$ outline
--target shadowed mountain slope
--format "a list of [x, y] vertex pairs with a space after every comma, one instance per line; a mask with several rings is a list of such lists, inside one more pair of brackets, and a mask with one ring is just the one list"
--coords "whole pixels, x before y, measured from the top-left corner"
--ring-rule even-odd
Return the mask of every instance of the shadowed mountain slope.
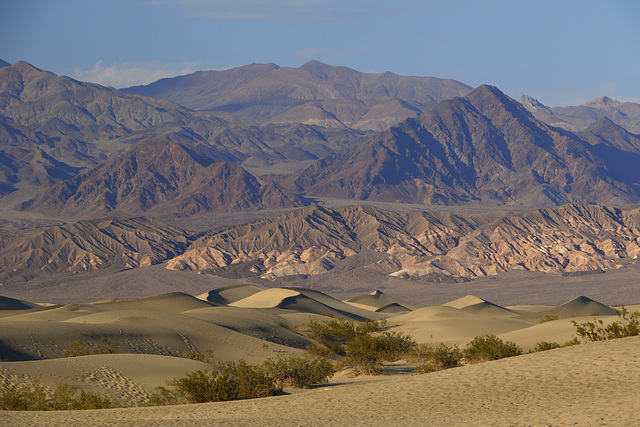
[[67, 181], [59, 183], [36, 198], [23, 204], [21, 209], [76, 217], [99, 216], [108, 213], [134, 214], [144, 212], [168, 212], [192, 215], [211, 211], [224, 212], [229, 211], [295, 207], [304, 204], [301, 199], [272, 183], [262, 183], [239, 166], [230, 163], [218, 162], [180, 144], [151, 139], [141, 141], [95, 168]]
[[393, 202], [397, 201], [432, 204], [462, 204], [466, 203], [505, 204], [532, 206], [551, 206], [575, 200], [599, 203], [633, 203], [640, 200], [639, 182], [635, 180], [621, 180], [614, 167], [600, 159], [589, 143], [572, 133], [553, 128], [537, 120], [520, 105], [494, 87], [483, 85], [465, 97], [441, 102], [417, 119], [409, 119], [371, 138], [365, 143], [324, 159], [288, 178], [287, 185], [310, 195]]

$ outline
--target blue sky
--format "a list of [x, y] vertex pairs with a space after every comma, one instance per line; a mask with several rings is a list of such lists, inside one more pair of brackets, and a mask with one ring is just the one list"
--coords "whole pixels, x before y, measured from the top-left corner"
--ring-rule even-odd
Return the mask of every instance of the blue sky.
[[282, 66], [297, 67], [312, 59], [365, 72], [391, 71], [400, 74], [452, 78], [473, 86], [485, 83], [494, 85], [516, 99], [526, 93], [551, 106], [577, 105], [603, 95], [620, 100], [640, 102], [640, 1], [634, 0], [528, 0], [296, 0], [127, 0], [0, 0], [0, 58], [12, 63], [22, 60], [49, 71], [116, 87], [147, 83], [163, 77], [210, 69], [225, 69], [246, 64], [272, 62]]

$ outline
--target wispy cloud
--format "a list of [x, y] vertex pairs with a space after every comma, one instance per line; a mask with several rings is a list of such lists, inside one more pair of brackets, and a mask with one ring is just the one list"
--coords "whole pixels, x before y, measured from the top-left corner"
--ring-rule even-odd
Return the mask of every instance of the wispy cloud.
[[157, 61], [144, 61], [132, 63], [116, 63], [109, 65], [104, 65], [103, 61], [99, 61], [90, 69], [82, 69], [78, 68], [74, 69], [74, 78], [83, 81], [87, 81], [117, 88], [121, 88], [151, 83], [163, 78], [186, 74], [196, 71], [196, 64], [192, 63], [176, 64], [170, 64]]
[[197, 18], [221, 20], [282, 20], [333, 21], [394, 13], [400, 8], [393, 6], [387, 6], [392, 3], [359, 0], [348, 2], [337, 0], [190, 0], [150, 0], [147, 5], [171, 7], [190, 17]]

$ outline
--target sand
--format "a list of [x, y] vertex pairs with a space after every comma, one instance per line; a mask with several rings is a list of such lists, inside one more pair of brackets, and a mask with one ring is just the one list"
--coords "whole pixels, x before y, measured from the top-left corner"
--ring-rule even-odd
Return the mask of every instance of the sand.
[[[245, 360], [255, 364], [283, 353], [299, 353], [313, 341], [299, 333], [300, 325], [312, 320], [331, 320], [327, 315], [352, 319], [386, 317], [388, 330], [407, 333], [420, 343], [444, 343], [463, 346], [475, 336], [490, 333], [519, 344], [526, 352], [540, 341], [566, 342], [576, 334], [571, 321], [590, 321], [596, 311], [606, 323], [617, 319], [614, 309], [582, 296], [556, 306], [527, 304], [507, 307], [470, 295], [439, 305], [410, 310], [410, 304], [381, 293], [366, 294], [346, 303], [328, 295], [301, 288], [261, 289], [251, 285], [227, 288], [203, 294], [200, 299], [178, 292], [134, 300], [44, 307], [27, 301], [4, 300], [4, 310], [0, 310], [0, 356], [14, 361], [0, 362], [0, 377], [23, 385], [38, 379], [51, 390], [61, 382], [106, 395], [128, 406], [144, 400], [158, 387], [195, 369], [209, 369], [211, 365], [182, 357], [191, 352], [206, 353], [208, 349], [215, 360]], [[586, 344], [421, 375], [410, 375], [412, 364], [402, 361], [389, 365], [392, 375], [354, 378], [339, 372], [328, 384], [309, 390], [288, 390], [285, 396], [245, 401], [163, 407], [37, 413], [0, 411], [0, 425], [359, 425], [636, 425], [640, 415], [640, 337]], [[66, 358], [62, 354], [74, 340], [86, 341], [97, 347], [102, 336], [119, 344], [119, 353]], [[385, 305], [402, 306], [402, 311], [379, 313]], [[539, 323], [545, 313], [558, 316], [557, 320]]]
[[331, 384], [312, 390], [285, 396], [253, 400], [167, 407], [118, 409], [97, 411], [69, 411], [54, 413], [28, 413], [0, 412], [0, 422], [4, 425], [214, 425], [425, 425], [443, 426], [460, 425], [590, 425], [636, 426], [640, 415], [640, 337], [625, 339], [560, 349], [422, 375], [394, 377], [380, 377], [367, 381]]

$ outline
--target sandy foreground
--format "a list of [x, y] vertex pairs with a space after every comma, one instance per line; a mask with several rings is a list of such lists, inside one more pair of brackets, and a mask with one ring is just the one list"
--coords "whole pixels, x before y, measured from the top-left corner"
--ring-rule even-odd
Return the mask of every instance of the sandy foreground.
[[[247, 360], [253, 364], [285, 352], [299, 352], [310, 340], [299, 334], [296, 326], [311, 319], [326, 320], [325, 314], [355, 319], [386, 317], [389, 330], [411, 334], [418, 343], [444, 342], [462, 347], [476, 335], [490, 332], [520, 345], [527, 351], [539, 341], [567, 342], [576, 332], [570, 320], [589, 321], [596, 312], [607, 322], [618, 319], [612, 308], [581, 296], [558, 306], [500, 306], [470, 295], [440, 306], [418, 308], [379, 292], [342, 302], [322, 293], [297, 288], [264, 290], [246, 285], [211, 292], [198, 297], [176, 293], [130, 301], [43, 307], [19, 300], [0, 299], [0, 351], [9, 362], [0, 362], [0, 379], [26, 385], [37, 379], [51, 389], [61, 382], [76, 385], [79, 389], [102, 393], [126, 405], [134, 405], [170, 379], [198, 369], [209, 369], [211, 365], [179, 356], [192, 351], [202, 353], [212, 350], [216, 360]], [[391, 375], [350, 378], [339, 372], [328, 384], [309, 390], [288, 390], [291, 394], [269, 398], [205, 404], [81, 411], [39, 412], [0, 412], [0, 426], [53, 425], [490, 425], [640, 425], [640, 336], [618, 340], [585, 344], [422, 375], [402, 373], [409, 365], [397, 364]], [[63, 358], [63, 351], [76, 339], [96, 343], [102, 335], [118, 343], [120, 353]], [[554, 316], [556, 320], [540, 323], [542, 316]], [[638, 305], [628, 307], [632, 311], [640, 310]]]
[[366, 381], [347, 383], [336, 382], [316, 389], [278, 397], [242, 401], [165, 407], [80, 411], [18, 413], [14, 412], [0, 412], [0, 423], [5, 426], [22, 425], [326, 425], [594, 425], [637, 426], [640, 419], [640, 338], [636, 337], [560, 349], [422, 375], [377, 378]]

